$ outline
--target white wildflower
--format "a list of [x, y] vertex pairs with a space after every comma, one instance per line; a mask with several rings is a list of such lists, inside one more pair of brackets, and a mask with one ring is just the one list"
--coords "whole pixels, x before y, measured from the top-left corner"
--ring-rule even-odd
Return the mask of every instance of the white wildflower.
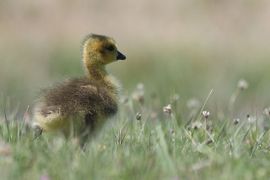
[[208, 111], [202, 111], [202, 114], [207, 120], [210, 115], [210, 112]]
[[246, 90], [247, 89], [249, 85], [247, 81], [243, 79], [242, 79], [238, 81], [238, 85], [237, 85], [240, 90]]
[[166, 105], [168, 106], [163, 107], [163, 112], [169, 114], [169, 115], [172, 113], [172, 109], [171, 104]]

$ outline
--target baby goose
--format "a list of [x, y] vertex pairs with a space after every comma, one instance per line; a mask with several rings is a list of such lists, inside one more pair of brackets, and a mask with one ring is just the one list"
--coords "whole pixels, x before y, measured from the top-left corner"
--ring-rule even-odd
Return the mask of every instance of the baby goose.
[[107, 64], [120, 60], [125, 60], [126, 58], [123, 54], [118, 51], [115, 42], [112, 38], [101, 35], [91, 34], [87, 36], [83, 42], [82, 58], [84, 66], [86, 67], [87, 73], [86, 77], [72, 79], [45, 90], [35, 106], [34, 113], [34, 123], [33, 125], [37, 134], [35, 135], [39, 135], [44, 131], [58, 131], [63, 132], [66, 137], [73, 135], [83, 137], [87, 137], [103, 124], [106, 119], [116, 114], [118, 108], [117, 104], [118, 98], [118, 84], [114, 81], [113, 77], [108, 74], [105, 68]]

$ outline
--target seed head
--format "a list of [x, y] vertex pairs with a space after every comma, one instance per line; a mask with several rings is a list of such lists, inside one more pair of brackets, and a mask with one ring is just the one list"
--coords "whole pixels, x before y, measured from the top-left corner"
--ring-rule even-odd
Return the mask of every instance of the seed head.
[[247, 117], [248, 123], [252, 124], [256, 122], [256, 117], [254, 116], [250, 116], [248, 113]]
[[238, 88], [243, 91], [244, 90], [246, 90], [247, 89], [249, 85], [247, 81], [243, 79], [242, 79], [238, 81]]
[[203, 114], [204, 118], [208, 119], [209, 115], [210, 117], [210, 112], [208, 111], [202, 111], [202, 116]]
[[172, 113], [172, 109], [171, 104], [166, 105], [168, 106], [163, 107], [163, 112], [169, 114], [169, 115]]
[[141, 119], [142, 115], [139, 111], [136, 115], [136, 118], [139, 122]]
[[233, 118], [233, 124], [235, 125], [239, 124], [240, 120], [239, 118], [235, 118], [234, 120]]
[[214, 142], [213, 141], [212, 139], [208, 139], [205, 143], [208, 145]]

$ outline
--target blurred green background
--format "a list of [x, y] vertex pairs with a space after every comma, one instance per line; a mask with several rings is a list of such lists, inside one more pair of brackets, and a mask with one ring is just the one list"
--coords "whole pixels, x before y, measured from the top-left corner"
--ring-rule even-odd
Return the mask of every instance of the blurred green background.
[[173, 93], [178, 93], [183, 104], [189, 99], [195, 97], [202, 100], [206, 97], [210, 90], [214, 88], [214, 94], [210, 103], [217, 105], [227, 104], [228, 99], [234, 91], [239, 79], [246, 79], [249, 83], [249, 88], [241, 98], [245, 105], [237, 108], [260, 109], [270, 104], [269, 90], [270, 68], [270, 1], [256, 0], [204, 0], [200, 1], [190, 0], [172, 0], [168, 1], [154, 0], [143, 1], [119, 0], [115, 1], [83, 0], [78, 1], [64, 0], [55, 1], [51, 0], [30, 1], [0, 0], [0, 90], [2, 97], [9, 98], [13, 104], [18, 104], [20, 110], [25, 110], [28, 105], [32, 105], [40, 89], [69, 77], [82, 76], [84, 72], [81, 63], [80, 44], [84, 36], [89, 33], [94, 33], [112, 36], [118, 43], [118, 47], [127, 57], [127, 61], [112, 64], [108, 69], [123, 83], [123, 93], [129, 95], [138, 83], [144, 83], [147, 96], [154, 92], [161, 100], [165, 104]]

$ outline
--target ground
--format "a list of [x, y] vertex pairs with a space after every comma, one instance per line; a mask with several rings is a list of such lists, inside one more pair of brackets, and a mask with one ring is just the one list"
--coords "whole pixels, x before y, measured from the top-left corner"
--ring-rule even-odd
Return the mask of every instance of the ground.
[[[31, 106], [24, 105], [17, 109], [15, 97], [4, 96], [0, 122], [0, 160], [1, 178], [6, 179], [128, 179], [266, 179], [270, 176], [269, 166], [270, 158], [270, 135], [268, 130], [270, 123], [270, 111], [267, 107], [269, 100], [267, 93], [269, 85], [267, 84], [269, 63], [263, 62], [255, 68], [254, 63], [245, 63], [245, 68], [242, 68], [242, 63], [228, 63], [214, 62], [206, 58], [198, 62], [198, 56], [181, 56], [171, 53], [158, 58], [149, 55], [149, 61], [145, 62], [142, 58], [133, 56], [125, 62], [114, 64], [110, 71], [118, 77], [123, 85], [119, 113], [111, 119], [95, 138], [83, 150], [79, 147], [77, 139], [73, 138], [66, 140], [60, 135], [46, 134], [34, 140], [30, 127], [31, 119]], [[56, 70], [63, 68], [59, 65], [55, 65]], [[67, 67], [67, 75], [72, 73], [68, 70], [73, 68]], [[79, 72], [81, 71], [80, 65], [76, 65]], [[125, 64], [132, 68], [125, 69]], [[135, 63], [133, 59], [141, 59]]]

